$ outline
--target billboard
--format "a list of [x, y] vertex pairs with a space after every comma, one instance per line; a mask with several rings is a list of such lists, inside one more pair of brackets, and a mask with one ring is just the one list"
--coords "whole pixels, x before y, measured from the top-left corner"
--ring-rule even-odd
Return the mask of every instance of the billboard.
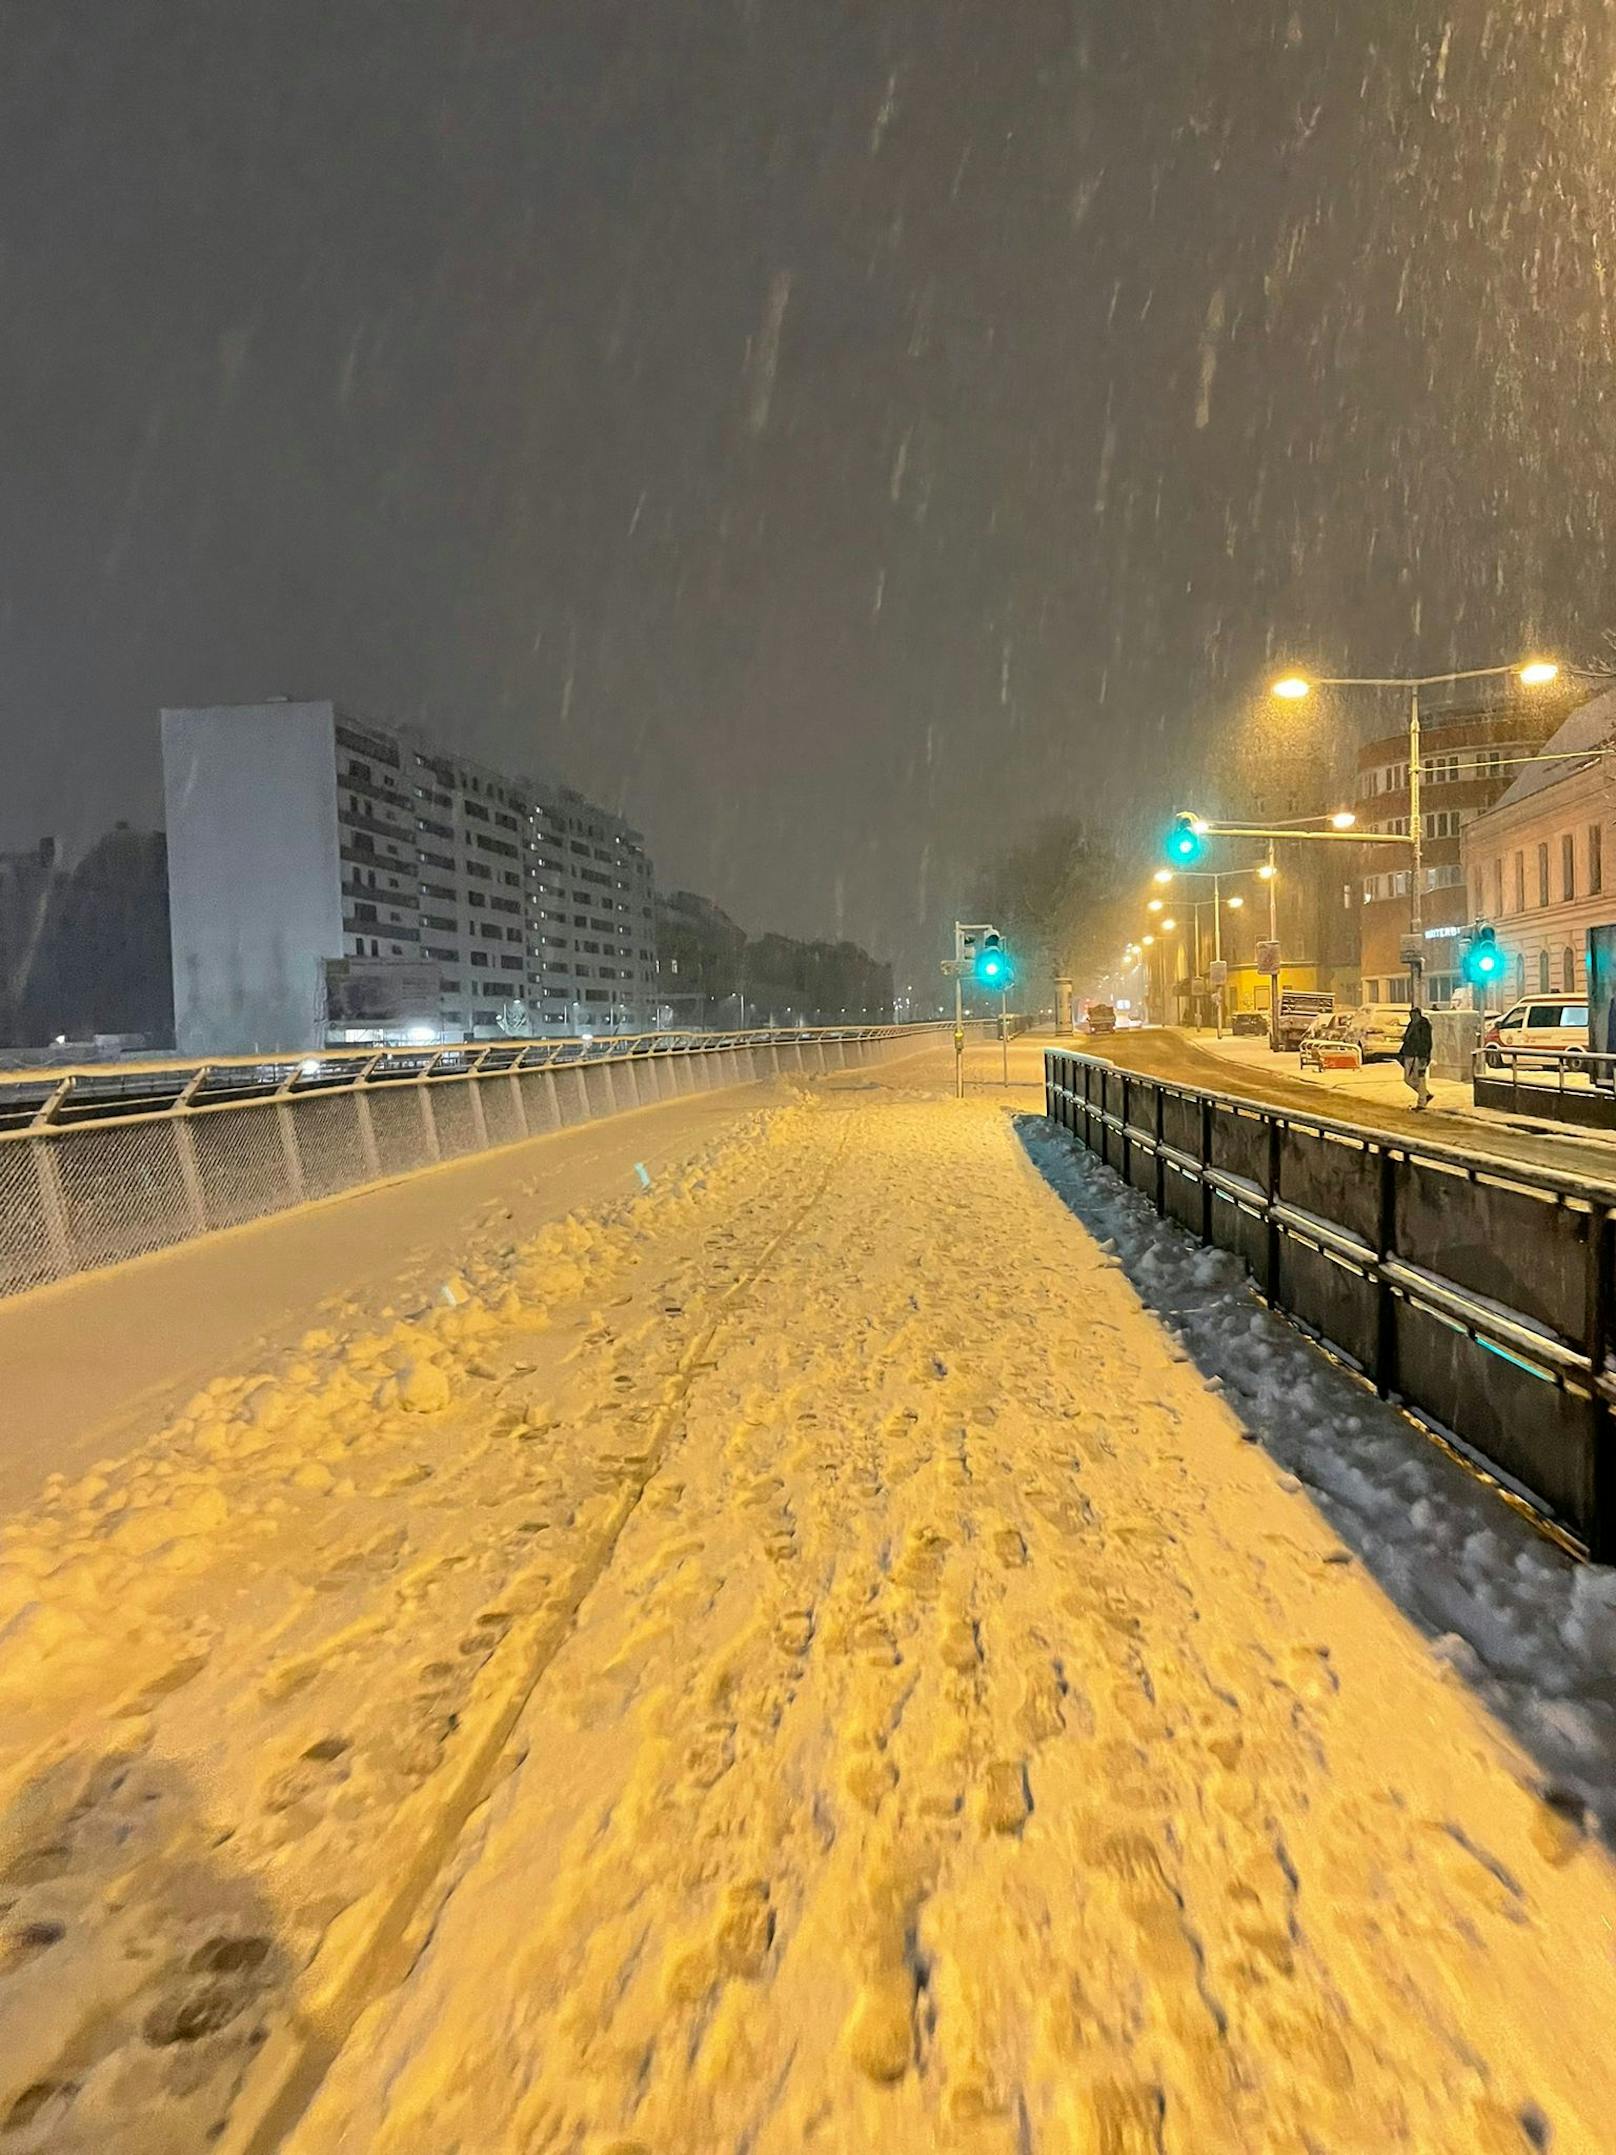
[[325, 961], [327, 1024], [390, 1027], [419, 1025], [436, 1026], [439, 1010], [439, 967], [413, 959], [352, 958]]

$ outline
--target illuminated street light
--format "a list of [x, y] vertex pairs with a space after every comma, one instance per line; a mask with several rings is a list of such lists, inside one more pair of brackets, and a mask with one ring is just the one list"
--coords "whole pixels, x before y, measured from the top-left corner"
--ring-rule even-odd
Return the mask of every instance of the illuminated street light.
[[[1424, 818], [1421, 805], [1423, 767], [1421, 741], [1421, 690], [1514, 674], [1524, 686], [1532, 688], [1548, 685], [1559, 676], [1559, 664], [1544, 658], [1512, 664], [1490, 666], [1419, 677], [1318, 677], [1312, 682], [1297, 673], [1272, 682], [1270, 694], [1287, 702], [1306, 698], [1313, 686], [1366, 688], [1404, 692], [1409, 696], [1408, 733], [1408, 826], [1412, 850], [1412, 871], [1409, 878], [1411, 943], [1417, 951], [1421, 946], [1423, 931], [1424, 868], [1423, 863]], [[1417, 999], [1422, 962], [1417, 956], [1411, 963], [1411, 993]]]
[[1332, 813], [1329, 819], [1332, 828], [1339, 830], [1346, 830], [1355, 826], [1356, 820], [1355, 812], [1348, 810], [1341, 810]]
[[1156, 939], [1152, 934], [1146, 934], [1141, 939], [1141, 948], [1147, 948], [1153, 947]]
[[1152, 880], [1158, 885], [1167, 885], [1173, 881], [1173, 871], [1168, 868], [1161, 868], [1154, 872]]
[[1176, 929], [1177, 924], [1175, 920], [1171, 918], [1165, 918], [1159, 923], [1164, 932], [1170, 932]]
[[1147, 902], [1147, 911], [1154, 913], [1160, 913], [1164, 908], [1164, 901], [1159, 898], [1154, 898]]
[[1225, 902], [1231, 910], [1237, 910], [1243, 908], [1245, 901], [1243, 896], [1236, 894], [1230, 896]]
[[1275, 867], [1271, 862], [1259, 865], [1256, 870], [1258, 877], [1266, 882], [1275, 879], [1277, 871]]

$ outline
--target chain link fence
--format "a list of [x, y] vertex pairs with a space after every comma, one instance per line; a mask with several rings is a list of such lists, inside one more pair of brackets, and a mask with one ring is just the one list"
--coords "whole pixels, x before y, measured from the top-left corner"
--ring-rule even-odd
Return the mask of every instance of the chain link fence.
[[0, 1295], [11, 1295], [317, 1200], [659, 1101], [781, 1075], [816, 1075], [909, 1053], [940, 1028], [913, 1026], [490, 1045], [441, 1050], [343, 1051], [269, 1063], [242, 1058], [202, 1066], [163, 1062], [0, 1079]]

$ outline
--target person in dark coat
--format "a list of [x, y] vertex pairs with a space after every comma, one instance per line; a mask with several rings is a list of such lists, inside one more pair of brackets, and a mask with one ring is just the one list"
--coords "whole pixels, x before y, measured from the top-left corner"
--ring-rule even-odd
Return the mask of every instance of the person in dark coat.
[[1433, 1048], [1432, 1029], [1428, 1018], [1417, 1004], [1413, 1008], [1400, 1045], [1399, 1056], [1405, 1082], [1416, 1095], [1415, 1111], [1427, 1108], [1431, 1102], [1427, 1079]]

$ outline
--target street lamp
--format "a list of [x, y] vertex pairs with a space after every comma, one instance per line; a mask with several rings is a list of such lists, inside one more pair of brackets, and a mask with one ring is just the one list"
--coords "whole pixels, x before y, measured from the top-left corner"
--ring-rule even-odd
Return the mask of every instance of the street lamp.
[[1348, 810], [1341, 810], [1331, 814], [1329, 820], [1332, 828], [1341, 831], [1353, 828], [1357, 820], [1355, 812]]
[[1293, 673], [1271, 683], [1271, 695], [1288, 702], [1305, 699], [1315, 687], [1394, 689], [1409, 695], [1408, 754], [1409, 776], [1409, 824], [1412, 849], [1410, 932], [1417, 949], [1410, 964], [1411, 999], [1416, 999], [1424, 957], [1417, 947], [1423, 938], [1423, 828], [1421, 798], [1421, 690], [1513, 674], [1524, 687], [1544, 687], [1557, 679], [1561, 668], [1553, 660], [1533, 660], [1419, 677], [1311, 677]]
[[[1222, 887], [1224, 882], [1252, 873], [1267, 877], [1273, 872], [1267, 866], [1228, 870], [1192, 869], [1157, 869], [1152, 880], [1159, 885], [1170, 884], [1180, 876], [1190, 880], [1208, 881], [1212, 884], [1213, 958], [1221, 962], [1223, 954], [1221, 938], [1221, 911], [1224, 903], [1235, 909], [1241, 908], [1245, 901], [1237, 895], [1223, 900]], [[1192, 973], [1199, 974], [1201, 949], [1199, 919], [1201, 900], [1194, 898], [1194, 957]], [[1221, 1039], [1224, 1023], [1224, 988], [1220, 985], [1216, 992], [1216, 1026]], [[1149, 899], [1146, 909], [1153, 913], [1161, 911], [1163, 900]], [[1187, 819], [1205, 826], [1206, 819]]]

